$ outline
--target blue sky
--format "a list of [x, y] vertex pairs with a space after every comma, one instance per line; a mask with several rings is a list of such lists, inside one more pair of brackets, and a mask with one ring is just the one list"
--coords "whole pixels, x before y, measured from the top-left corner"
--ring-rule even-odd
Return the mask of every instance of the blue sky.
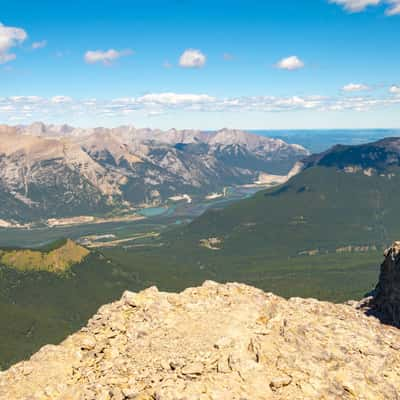
[[400, 0], [159, 0], [33, 1], [8, 2], [0, 0], [0, 122], [12, 124], [27, 123], [37, 120], [86, 126], [132, 124], [139, 126], [213, 129], [227, 127], [262, 129], [317, 128], [355, 128], [400, 127]]

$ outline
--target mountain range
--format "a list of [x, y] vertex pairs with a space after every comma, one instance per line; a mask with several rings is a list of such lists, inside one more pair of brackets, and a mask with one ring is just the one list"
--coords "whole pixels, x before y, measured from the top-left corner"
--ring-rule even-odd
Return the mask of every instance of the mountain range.
[[[37, 241], [46, 244], [46, 248], [26, 250], [5, 249], [0, 260], [0, 307], [4, 328], [0, 332], [0, 364], [7, 366], [31, 353], [45, 343], [54, 343], [78, 328], [102, 303], [114, 301], [127, 288], [135, 291], [154, 285], [165, 291], [179, 291], [187, 287], [196, 286], [209, 279], [221, 282], [238, 281], [287, 297], [313, 297], [335, 302], [361, 298], [374, 287], [378, 274], [377, 265], [383, 249], [396, 238], [400, 237], [398, 202], [400, 195], [400, 138], [388, 138], [377, 142], [354, 146], [336, 146], [323, 153], [306, 157], [296, 163], [297, 173], [279, 186], [259, 192], [252, 197], [217, 209], [210, 209], [189, 224], [171, 225], [158, 236], [136, 241], [133, 234], [155, 228], [133, 224], [122, 233], [123, 242], [116, 246], [92, 249], [82, 262], [74, 265], [64, 258], [66, 269], [54, 268], [54, 259], [48, 255], [64, 255], [63, 247], [47, 248], [48, 239], [66, 232], [50, 229], [52, 236], [42, 236], [45, 229], [32, 229], [28, 234], [37, 236]], [[23, 230], [2, 231], [2, 235], [11, 235], [15, 243], [21, 244], [20, 238]], [[40, 136], [32, 139], [32, 144], [37, 139], [63, 141]], [[83, 254], [80, 246], [74, 247], [77, 255]], [[39, 251], [47, 253], [40, 257]]]
[[278, 187], [259, 192], [253, 197], [219, 210], [209, 210], [186, 227], [179, 240], [183, 237], [194, 246], [198, 246], [204, 238], [218, 238], [220, 251], [226, 254], [264, 254], [266, 258], [289, 248], [290, 256], [323, 254], [330, 252], [351, 251], [352, 246], [356, 249], [375, 249], [383, 246], [394, 237], [400, 234], [398, 204], [397, 200], [400, 196], [400, 138], [388, 138], [372, 143], [353, 146], [338, 145], [325, 152], [307, 157], [301, 161], [300, 172]]
[[278, 139], [272, 139], [234, 130], [225, 129], [214, 132], [138, 129], [131, 126], [86, 129], [35, 123], [28, 126], [0, 126], [0, 199], [3, 205], [0, 210], [0, 219], [8, 221], [30, 221], [43, 218], [104, 214], [119, 209], [163, 204], [171, 197], [184, 194], [202, 196], [230, 185], [254, 183], [262, 173], [286, 174], [296, 161], [307, 155], [308, 151], [301, 146], [287, 143]]

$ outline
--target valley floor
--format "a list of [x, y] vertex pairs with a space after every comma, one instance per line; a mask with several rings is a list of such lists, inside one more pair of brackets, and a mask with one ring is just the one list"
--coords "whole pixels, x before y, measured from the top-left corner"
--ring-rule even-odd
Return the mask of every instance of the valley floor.
[[[382, 258], [382, 246], [363, 248], [350, 248], [354, 243], [332, 247], [332, 251], [301, 255], [289, 252], [291, 240], [288, 236], [282, 242], [282, 247], [266, 247], [245, 253], [240, 250], [225, 249], [217, 250], [205, 247], [199, 242], [183, 236], [173, 243], [170, 239], [196, 215], [212, 205], [218, 208], [231, 202], [200, 204], [183, 204], [175, 208], [173, 214], [164, 214], [134, 222], [111, 223], [29, 230], [1, 230], [0, 235], [0, 245], [5, 246], [17, 243], [21, 246], [41, 246], [63, 237], [86, 240], [95, 245], [90, 254], [82, 263], [74, 266], [65, 275], [57, 275], [46, 272], [20, 272], [0, 265], [0, 366], [4, 368], [30, 355], [45, 344], [59, 342], [85, 324], [87, 320], [101, 305], [118, 299], [124, 290], [137, 291], [156, 284], [160, 290], [177, 291], [201, 284], [206, 280], [224, 282], [239, 281], [285, 297], [311, 297], [337, 302], [361, 298], [373, 288], [378, 278], [379, 265]], [[304, 250], [312, 251], [313, 247]]]
[[378, 266], [382, 258], [380, 250], [363, 253], [349, 253], [294, 257], [289, 259], [282, 257], [267, 260], [256, 256], [249, 258], [232, 257], [228, 259], [208, 249], [200, 249], [198, 254], [176, 254], [167, 248], [147, 245], [142, 247], [117, 247], [97, 249], [82, 263], [73, 267], [69, 274], [59, 276], [44, 272], [27, 272], [22, 274], [6, 267], [0, 267], [0, 366], [4, 368], [30, 355], [46, 343], [58, 343], [68, 335], [83, 326], [102, 304], [117, 300], [125, 289], [137, 291], [153, 285], [165, 291], [180, 291], [187, 287], [196, 286], [209, 279], [221, 282], [238, 281], [287, 297], [310, 297], [337, 302], [363, 298], [368, 291], [373, 289], [378, 277]]

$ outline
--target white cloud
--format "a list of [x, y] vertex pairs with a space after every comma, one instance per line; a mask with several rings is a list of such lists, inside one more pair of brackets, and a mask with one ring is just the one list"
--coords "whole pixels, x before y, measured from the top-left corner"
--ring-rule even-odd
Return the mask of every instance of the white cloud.
[[155, 93], [151, 94], [148, 94], [138, 98], [137, 101], [138, 103], [149, 104], [172, 105], [197, 104], [213, 102], [215, 99], [214, 97], [204, 94], [188, 94], [166, 93]]
[[184, 68], [200, 68], [204, 66], [206, 62], [206, 57], [200, 50], [194, 49], [186, 49], [180, 57], [179, 61], [179, 65]]
[[71, 97], [65, 96], [55, 96], [51, 98], [51, 102], [56, 104], [71, 103], [73, 101]]
[[400, 14], [400, 0], [388, 0], [389, 4], [391, 5], [386, 11], [386, 15], [391, 16]]
[[344, 9], [350, 12], [360, 12], [364, 11], [367, 7], [372, 6], [377, 6], [383, 4], [390, 5], [385, 12], [386, 15], [391, 16], [400, 14], [400, 0], [329, 0], [330, 3], [334, 3], [343, 6]]
[[[113, 98], [112, 103], [117, 104], [134, 104], [136, 101], [137, 100], [133, 97], [123, 97], [125, 98], [120, 98], [114, 99]], [[93, 101], [97, 100], [95, 99], [91, 100]]]
[[0, 64], [3, 64], [13, 60], [17, 57], [15, 54], [9, 52], [10, 49], [22, 43], [26, 40], [28, 36], [26, 32], [21, 28], [13, 27], [9, 27], [4, 25], [0, 22]]
[[324, 97], [319, 95], [278, 97], [274, 96], [246, 96], [223, 98], [218, 98], [208, 94], [180, 93], [152, 93], [137, 97], [130, 97], [111, 100], [91, 99], [73, 99], [67, 96], [55, 96], [51, 98], [43, 98], [36, 96], [17, 96], [5, 98], [0, 98], [0, 113], [3, 121], [20, 121], [47, 120], [49, 115], [55, 118], [66, 120], [82, 115], [96, 119], [103, 116], [119, 118], [135, 115], [155, 116], [168, 113], [172, 111], [187, 112], [224, 113], [254, 112], [259, 113], [277, 113], [310, 110], [315, 112], [344, 111], [354, 111], [361, 112], [395, 106], [400, 107], [400, 96], [396, 95], [400, 92], [400, 87], [393, 85], [389, 91], [395, 95], [364, 96], [359, 94], [351, 96]]
[[47, 46], [47, 42], [46, 40], [42, 40], [42, 41], [33, 42], [31, 47], [32, 47], [33, 50], [39, 49], [43, 48]]
[[114, 49], [110, 49], [105, 51], [99, 50], [92, 51], [92, 50], [87, 51], [84, 56], [85, 62], [89, 64], [102, 63], [106, 65], [110, 65], [114, 61], [121, 57], [126, 56], [133, 54], [133, 51], [129, 49], [120, 51]]
[[13, 96], [9, 98], [12, 102], [19, 103], [24, 103], [24, 104], [28, 103], [30, 104], [35, 103], [39, 103], [43, 100], [41, 97], [37, 96]]
[[276, 67], [280, 69], [291, 70], [295, 70], [303, 68], [305, 65], [303, 61], [296, 56], [290, 56], [279, 61], [276, 65]]
[[376, 6], [380, 4], [382, 0], [330, 0], [331, 3], [334, 3], [343, 6], [347, 11], [354, 12], [359, 12], [364, 10], [369, 6]]
[[15, 107], [11, 105], [6, 105], [4, 106], [0, 106], [0, 112], [10, 112], [15, 111]]
[[364, 91], [369, 90], [369, 88], [367, 85], [363, 84], [349, 83], [342, 88], [343, 91], [347, 92], [351, 92]]
[[389, 90], [389, 92], [393, 94], [400, 95], [400, 86], [396, 85], [392, 85]]

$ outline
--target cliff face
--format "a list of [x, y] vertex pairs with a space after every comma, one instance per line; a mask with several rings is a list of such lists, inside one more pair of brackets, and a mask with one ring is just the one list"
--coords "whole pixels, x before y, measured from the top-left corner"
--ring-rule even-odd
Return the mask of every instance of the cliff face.
[[385, 251], [385, 259], [381, 266], [381, 271], [378, 285], [375, 290], [374, 297], [372, 301], [372, 311], [379, 315], [383, 322], [395, 325], [400, 328], [400, 242], [395, 242], [392, 247]]
[[[45, 346], [27, 362], [22, 362], [0, 374], [0, 399], [125, 400], [188, 400], [335, 399], [400, 399], [400, 330], [390, 325], [381, 324], [379, 320], [350, 305], [340, 305], [309, 299], [294, 298], [287, 300], [245, 285], [205, 282], [202, 287], [188, 289], [179, 294], [161, 293], [154, 287], [139, 293], [125, 292], [121, 300], [102, 307], [81, 331], [71, 336], [58, 346]], [[394, 253], [394, 247], [387, 253], [390, 258]]]

